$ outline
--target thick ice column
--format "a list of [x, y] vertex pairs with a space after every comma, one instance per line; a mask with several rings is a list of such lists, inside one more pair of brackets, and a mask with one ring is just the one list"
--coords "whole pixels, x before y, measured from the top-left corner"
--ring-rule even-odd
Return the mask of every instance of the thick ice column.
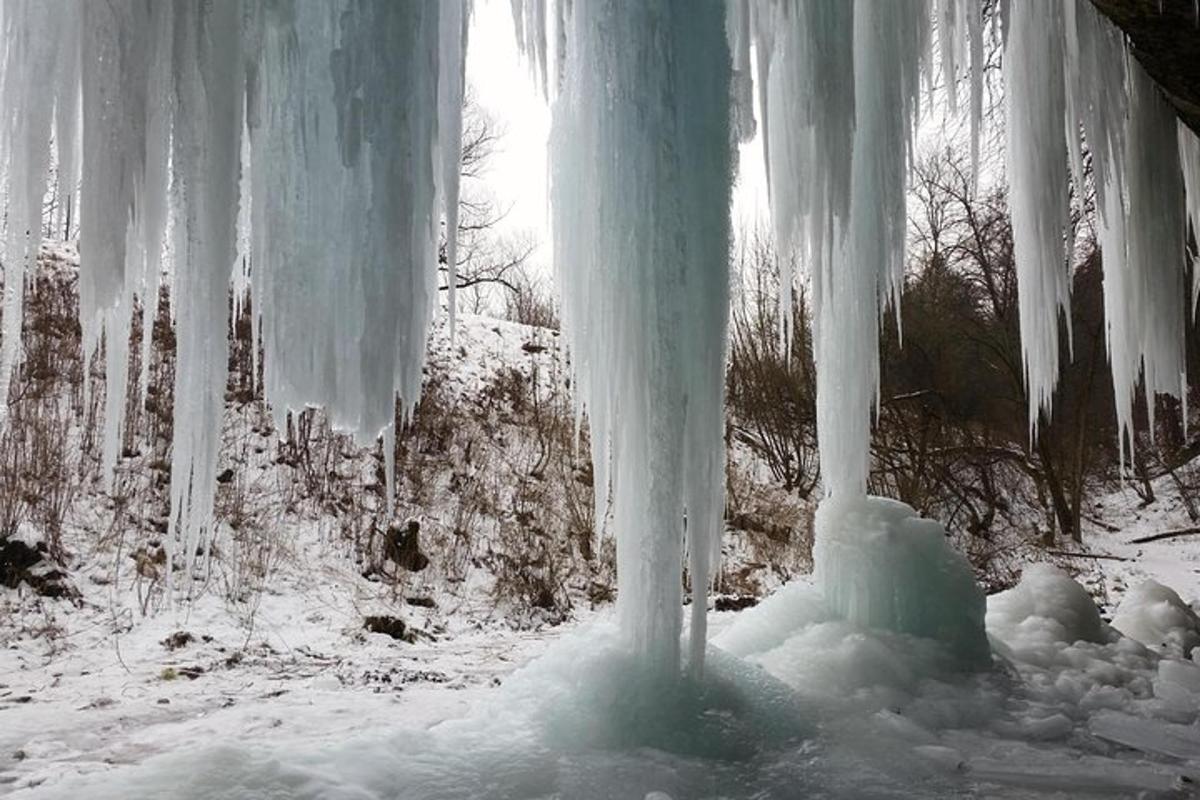
[[228, 353], [228, 293], [235, 252], [242, 123], [244, 74], [241, 40], [242, 3], [231, 0], [215, 4], [174, 4], [174, 41], [173, 76], [175, 103], [172, 160], [175, 201], [180, 217], [176, 222], [175, 281], [177, 346], [169, 545], [173, 554], [182, 553], [188, 581], [197, 549], [211, 533], [217, 455], [221, 440]]
[[1065, 21], [1062, 3], [1019, 0], [1011, 3], [1004, 63], [1008, 171], [1015, 259], [1018, 283], [1019, 320], [1029, 404], [1029, 429], [1035, 435], [1039, 413], [1049, 414], [1059, 371], [1059, 313], [1070, 319], [1070, 278], [1067, 236], [1069, 219], [1068, 158], [1065, 135], [1067, 112], [1064, 69]]
[[552, 137], [552, 187], [555, 254], [578, 384], [590, 421], [598, 514], [604, 516], [608, 489], [605, 469], [611, 454], [611, 484], [618, 559], [618, 611], [621, 624], [649, 669], [668, 677], [678, 669], [685, 523], [694, 592], [693, 669], [701, 668], [705, 594], [722, 527], [722, 399], [727, 310], [731, 136], [729, 118], [730, 57], [725, 35], [725, 5], [715, 0], [608, 0], [574, 4], [565, 18], [565, 79], [555, 103]]

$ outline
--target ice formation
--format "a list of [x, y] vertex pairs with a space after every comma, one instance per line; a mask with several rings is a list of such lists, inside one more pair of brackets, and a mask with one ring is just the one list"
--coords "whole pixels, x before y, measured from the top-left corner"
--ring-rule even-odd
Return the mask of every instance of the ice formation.
[[1112, 627], [1152, 649], [1179, 657], [1188, 658], [1194, 649], [1200, 646], [1200, 618], [1187, 603], [1183, 601], [1175, 591], [1152, 580], [1147, 580], [1128, 592], [1123, 598], [1113, 618]]
[[[692, 585], [691, 663], [699, 670], [704, 653], [705, 593], [719, 550], [722, 508], [722, 373], [725, 353], [732, 142], [761, 133], [777, 244], [809, 268], [818, 379], [818, 435], [828, 502], [820, 521], [820, 573], [828, 606], [848, 619], [960, 641], [965, 653], [979, 652], [978, 597], [964, 602], [951, 625], [917, 595], [929, 577], [965, 597], [968, 572], [930, 525], [887, 503], [866, 499], [872, 414], [879, 401], [878, 331], [881, 311], [900, 302], [905, 258], [905, 191], [923, 89], [939, 74], [948, 103], [957, 108], [963, 79], [974, 138], [981, 128], [984, 27], [982, 0], [709, 0], [687, 4], [668, 0], [511, 0], [517, 34], [554, 108], [552, 162], [554, 249], [580, 386], [579, 399], [591, 423], [598, 521], [611, 511], [618, 541], [620, 615], [635, 647], [667, 673], [680, 661], [681, 567], [687, 559]], [[438, 221], [445, 217], [451, 285], [468, 0], [399, 3], [388, 0], [165, 3], [148, 0], [4, 0], [0, 146], [7, 211], [2, 241], [5, 284], [0, 392], [5, 392], [19, 353], [23, 275], [39, 243], [47, 191], [64, 213], [81, 176], [82, 314], [88, 356], [103, 342], [107, 369], [105, 466], [115, 466], [125, 403], [130, 315], [138, 303], [152, 320], [161, 266], [169, 254], [178, 342], [171, 535], [189, 562], [212, 527], [212, 490], [223, 403], [230, 282], [250, 289], [265, 357], [265, 393], [277, 415], [311, 404], [325, 405], [334, 424], [369, 440], [383, 433], [389, 497], [396, 396], [404, 414], [417, 399], [428, 325], [435, 305]], [[1183, 390], [1181, 271], [1187, 216], [1200, 216], [1200, 154], [1110, 25], [1087, 1], [1003, 3], [1008, 159], [1031, 430], [1050, 409], [1061, 350], [1057, 326], [1070, 300], [1071, 194], [1084, 195], [1083, 138], [1091, 155], [1105, 263], [1105, 304], [1122, 441], [1131, 443], [1132, 397], [1140, 375], [1147, 395]], [[923, 566], [879, 557], [896, 539], [923, 551]], [[794, 275], [783, 274], [784, 325]]]
[[[288, 410], [324, 404], [335, 424], [371, 440], [383, 431], [391, 494], [391, 437], [397, 393], [410, 410], [419, 392], [427, 331], [436, 298], [436, 263], [440, 205], [453, 232], [456, 218], [468, 0], [428, 3], [365, 2], [333, 5], [322, 0], [284, 0], [272, 3], [166, 3], [132, 0], [95, 3], [78, 0], [7, 0], [3, 5], [3, 143], [8, 211], [4, 241], [5, 305], [0, 388], [5, 393], [19, 350], [22, 275], [42, 235], [42, 199], [49, 187], [60, 210], [71, 202], [80, 176], [81, 310], [86, 358], [103, 342], [106, 365], [104, 464], [108, 478], [116, 463], [124, 415], [131, 315], [139, 298], [145, 324], [155, 315], [164, 252], [170, 253], [178, 350], [169, 543], [177, 544], [189, 563], [212, 527], [212, 494], [224, 401], [231, 278], [249, 281], [266, 358], [266, 394], [279, 420]], [[453, 233], [446, 244], [450, 264], [456, 259]], [[46, 180], [51, 163], [58, 169], [53, 187]]]
[[712, 0], [688, 4], [621, 0], [572, 5], [566, 20], [564, 74], [553, 108], [551, 179], [555, 262], [563, 298], [563, 315], [578, 376], [578, 393], [589, 418], [595, 478], [596, 519], [603, 526], [611, 481], [613, 526], [617, 537], [618, 613], [636, 648], [665, 671], [678, 669], [682, 598], [680, 577], [685, 544], [694, 597], [691, 665], [702, 667], [707, 588], [723, 525], [723, 384], [728, 296], [729, 207], [732, 175], [729, 112], [730, 68], [723, 3]]
[[1059, 312], [1070, 318], [1070, 261], [1067, 144], [1063, 129], [1071, 123], [1067, 110], [1063, 49], [1066, 40], [1064, 3], [1019, 2], [1011, 4], [1004, 64], [1008, 172], [1021, 332], [1031, 432], [1036, 433], [1038, 413], [1050, 411], [1053, 392], [1059, 370]]
[[984, 632], [985, 598], [966, 559], [946, 544], [946, 531], [937, 521], [920, 518], [910, 506], [887, 498], [834, 496], [824, 500], [817, 511], [814, 577], [825, 593], [826, 604], [842, 618], [859, 625], [920, 636], [945, 643], [965, 667], [990, 665], [990, 650]]

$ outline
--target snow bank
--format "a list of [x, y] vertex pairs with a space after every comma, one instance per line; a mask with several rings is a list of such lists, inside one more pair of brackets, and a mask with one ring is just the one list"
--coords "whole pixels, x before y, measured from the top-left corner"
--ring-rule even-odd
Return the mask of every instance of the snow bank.
[[1190, 606], [1183, 601], [1175, 591], [1152, 580], [1147, 580], [1125, 595], [1113, 619], [1113, 626], [1122, 633], [1159, 652], [1186, 657], [1200, 644], [1200, 619]]

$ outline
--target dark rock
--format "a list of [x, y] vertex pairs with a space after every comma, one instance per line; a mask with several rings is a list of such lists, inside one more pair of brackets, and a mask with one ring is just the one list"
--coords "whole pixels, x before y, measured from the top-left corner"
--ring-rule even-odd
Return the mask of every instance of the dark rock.
[[72, 585], [66, 572], [60, 569], [47, 559], [45, 543], [40, 542], [32, 546], [23, 541], [14, 539], [0, 539], [0, 585], [15, 589], [23, 582], [41, 597], [76, 599], [80, 597], [79, 591]]
[[30, 546], [23, 541], [12, 539], [0, 540], [0, 583], [10, 588], [17, 588], [21, 582], [26, 580], [30, 569], [42, 560], [43, 554], [38, 548]]
[[407, 604], [414, 606], [432, 609], [437, 607], [434, 599], [430, 597], [418, 596], [414, 596], [412, 597], [407, 597], [406, 600]]
[[217, 483], [226, 484], [232, 481], [234, 477], [234, 470], [231, 468], [227, 468], [216, 476]]
[[429, 559], [421, 552], [419, 544], [419, 521], [410, 518], [403, 526], [394, 525], [389, 527], [385, 539], [384, 556], [401, 568], [413, 572], [423, 571], [429, 565]]
[[736, 595], [723, 595], [715, 598], [714, 607], [715, 611], [740, 611], [757, 605], [759, 601], [757, 597], [746, 595], [734, 596]]
[[167, 650], [173, 651], [184, 647], [191, 643], [195, 640], [193, 635], [185, 631], [176, 631], [164, 639], [161, 643]]
[[1197, 32], [1195, 0], [1092, 0], [1093, 4], [1128, 36], [1133, 54], [1160, 88], [1183, 122], [1200, 136], [1200, 36]]
[[363, 627], [370, 632], [385, 634], [396, 640], [412, 643], [416, 640], [415, 634], [403, 621], [396, 617], [384, 615], [373, 615], [365, 617]]

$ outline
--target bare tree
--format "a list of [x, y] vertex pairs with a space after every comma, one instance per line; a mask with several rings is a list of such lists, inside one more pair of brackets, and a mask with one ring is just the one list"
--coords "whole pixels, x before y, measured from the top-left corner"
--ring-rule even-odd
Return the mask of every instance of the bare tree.
[[[465, 99], [461, 165], [462, 186], [460, 191], [455, 286], [459, 294], [459, 303], [476, 314], [488, 310], [499, 312], [504, 308], [508, 295], [519, 295], [523, 279], [521, 274], [537, 245], [537, 239], [529, 232], [502, 233], [499, 229], [512, 207], [502, 207], [485, 185], [488, 166], [504, 136], [504, 131], [468, 91]], [[444, 235], [439, 251], [440, 290], [448, 291], [451, 279]], [[471, 290], [465, 297], [464, 290]]]

